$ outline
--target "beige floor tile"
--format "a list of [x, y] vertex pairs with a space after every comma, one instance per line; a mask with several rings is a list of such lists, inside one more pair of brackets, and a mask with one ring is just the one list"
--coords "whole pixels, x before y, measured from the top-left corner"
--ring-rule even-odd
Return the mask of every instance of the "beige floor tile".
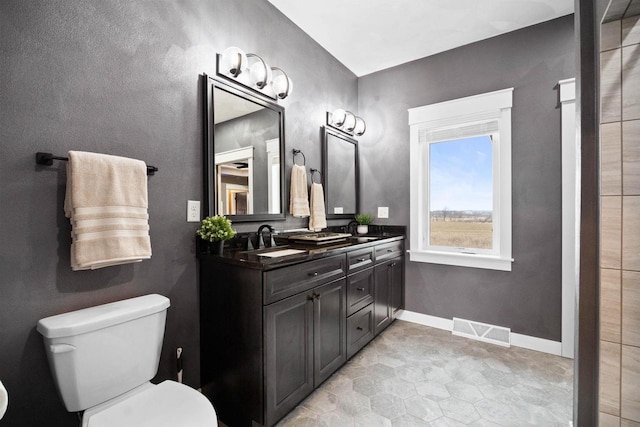
[[622, 226], [621, 222], [622, 216], [621, 201], [621, 197], [616, 196], [601, 197], [601, 218], [600, 253], [601, 267], [606, 268], [620, 269], [621, 263], [621, 240]]
[[[456, 427], [464, 426], [485, 427], [525, 425], [567, 426], [572, 414], [573, 360], [519, 348], [505, 348], [457, 337], [448, 332], [396, 320], [393, 324], [282, 420], [277, 426], [305, 427], [378, 426], [401, 427], [405, 426]], [[482, 371], [474, 371], [464, 366], [471, 366]], [[404, 361], [401, 366], [392, 360]]]
[[640, 348], [624, 345], [622, 348], [622, 378], [621, 413], [622, 418], [638, 422], [640, 422]]
[[606, 23], [601, 26], [600, 41], [600, 47], [601, 51], [604, 51], [614, 49], [620, 47], [621, 43], [621, 20], [617, 20], [607, 23]]
[[600, 370], [599, 393], [599, 411], [618, 416], [620, 415], [620, 373], [621, 345], [604, 341], [600, 341]]
[[[640, 43], [622, 48], [622, 120], [631, 120], [640, 119], [640, 64], [638, 64], [638, 57], [640, 57]], [[613, 78], [613, 76], [609, 76], [608, 79]], [[613, 70], [609, 71], [613, 74]]]
[[620, 122], [613, 122], [607, 123], [601, 125], [601, 195], [622, 195], [622, 131]]
[[622, 269], [627, 270], [640, 271], [640, 196], [623, 196], [623, 205], [622, 250]]
[[640, 119], [623, 122], [622, 134], [623, 172], [623, 194], [628, 195], [640, 195]]
[[621, 343], [621, 303], [622, 299], [621, 282], [621, 270], [605, 269], [601, 269], [600, 284], [600, 338], [605, 341]]
[[640, 348], [640, 272], [622, 271], [622, 343], [628, 345], [633, 345]]
[[600, 57], [601, 61], [601, 123], [620, 121], [622, 117], [621, 107], [622, 93], [622, 82], [621, 78], [622, 62], [622, 49], [616, 49], [601, 53]]

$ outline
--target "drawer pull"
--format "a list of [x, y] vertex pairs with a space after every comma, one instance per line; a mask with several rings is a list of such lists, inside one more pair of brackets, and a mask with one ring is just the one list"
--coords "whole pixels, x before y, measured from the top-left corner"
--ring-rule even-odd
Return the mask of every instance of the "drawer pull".
[[307, 298], [307, 300], [312, 301], [314, 300], [315, 296], [316, 295], [308, 295]]
[[357, 328], [357, 330], [361, 331], [364, 329], [362, 327], [358, 326], [357, 326], [356, 330]]
[[311, 272], [307, 274], [312, 277], [316, 277], [318, 276], [318, 272]]
[[314, 298], [317, 300], [319, 300], [321, 298], [321, 294], [314, 294]]
[[367, 258], [360, 258], [356, 260], [359, 262], [363, 262], [367, 261]]
[[391, 253], [395, 251], [392, 249], [387, 249], [387, 253]]
[[365, 291], [365, 288], [361, 287], [359, 287], [355, 289], [357, 289], [357, 291]]

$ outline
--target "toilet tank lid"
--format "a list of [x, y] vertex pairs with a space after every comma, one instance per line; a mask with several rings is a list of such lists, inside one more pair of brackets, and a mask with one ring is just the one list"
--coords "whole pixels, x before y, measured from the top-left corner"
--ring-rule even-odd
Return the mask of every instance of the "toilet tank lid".
[[37, 329], [44, 337], [53, 338], [72, 336], [104, 328], [156, 313], [167, 309], [170, 305], [169, 299], [161, 295], [151, 294], [134, 298], [101, 305], [48, 317], [38, 321]]

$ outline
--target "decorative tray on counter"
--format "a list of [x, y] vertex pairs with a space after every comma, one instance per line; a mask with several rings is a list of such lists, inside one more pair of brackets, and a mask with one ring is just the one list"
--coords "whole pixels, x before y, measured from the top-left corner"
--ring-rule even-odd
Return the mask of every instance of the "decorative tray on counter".
[[319, 245], [335, 243], [336, 242], [346, 240], [346, 238], [351, 237], [351, 234], [346, 233], [326, 232], [320, 232], [318, 233], [313, 233], [293, 235], [288, 237], [289, 240], [301, 243]]

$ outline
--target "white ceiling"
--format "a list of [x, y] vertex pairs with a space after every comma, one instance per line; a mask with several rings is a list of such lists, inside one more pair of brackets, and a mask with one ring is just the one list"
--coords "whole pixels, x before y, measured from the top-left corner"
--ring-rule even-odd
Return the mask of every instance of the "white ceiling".
[[471, 43], [573, 13], [575, 0], [268, 0], [284, 14], [348, 68], [358, 76], [364, 75]]

